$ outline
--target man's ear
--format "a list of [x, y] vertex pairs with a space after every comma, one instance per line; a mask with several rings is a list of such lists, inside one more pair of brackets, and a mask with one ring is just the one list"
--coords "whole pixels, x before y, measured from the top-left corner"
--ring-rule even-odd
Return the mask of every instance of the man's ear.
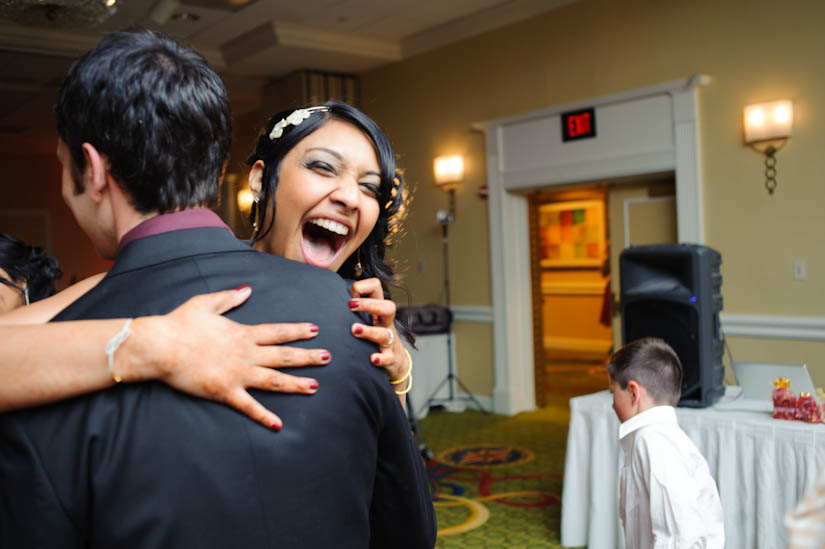
[[256, 201], [260, 198], [262, 187], [262, 178], [265, 165], [262, 160], [257, 160], [253, 165], [249, 174], [248, 182], [250, 191], [251, 191]]
[[82, 176], [85, 189], [90, 192], [90, 196], [94, 202], [100, 202], [106, 190], [109, 183], [108, 162], [94, 146], [89, 143], [84, 142], [81, 147], [84, 156], [85, 162], [84, 170]]

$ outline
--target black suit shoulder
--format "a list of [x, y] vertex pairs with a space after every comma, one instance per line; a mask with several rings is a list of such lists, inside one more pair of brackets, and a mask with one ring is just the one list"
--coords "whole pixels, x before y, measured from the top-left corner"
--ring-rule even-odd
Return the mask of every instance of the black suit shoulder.
[[[123, 317], [167, 313], [193, 295], [250, 284], [253, 291], [248, 301], [227, 315], [242, 323], [309, 321], [319, 325], [318, 337], [291, 345], [329, 349], [333, 360], [325, 367], [302, 368], [292, 373], [318, 378], [320, 389], [313, 397], [255, 391], [253, 395], [285, 420], [281, 433], [269, 430], [222, 404], [191, 398], [157, 382], [129, 384], [41, 408], [0, 416], [0, 546], [81, 547], [368, 547], [372, 540], [383, 540], [395, 547], [424, 547], [434, 540], [434, 520], [421, 461], [398, 402], [382, 370], [368, 363], [375, 346], [351, 336], [350, 325], [361, 319], [349, 310], [347, 283], [334, 273], [257, 252], [215, 230], [189, 230], [133, 242], [100, 285], [59, 315], [58, 319]], [[389, 497], [399, 485], [405, 489], [398, 501]]]

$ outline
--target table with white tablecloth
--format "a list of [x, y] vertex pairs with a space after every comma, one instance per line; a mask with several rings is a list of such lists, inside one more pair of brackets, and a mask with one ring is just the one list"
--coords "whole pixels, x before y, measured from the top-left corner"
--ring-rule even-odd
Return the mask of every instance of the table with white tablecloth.
[[[725, 517], [726, 547], [730, 549], [746, 548], [777, 549], [785, 546], [783, 516], [815, 481], [820, 468], [825, 466], [825, 425], [773, 419], [769, 411], [749, 411], [738, 409], [731, 396], [737, 388], [728, 387], [726, 397], [716, 406], [701, 409], [677, 408], [678, 423], [705, 457], [718, 487]], [[618, 478], [622, 458], [618, 442], [618, 421], [612, 408], [612, 398], [609, 390], [570, 399], [571, 416], [567, 445], [562, 504], [561, 543], [569, 547], [586, 546], [590, 549], [602, 549], [623, 547], [618, 509]]]

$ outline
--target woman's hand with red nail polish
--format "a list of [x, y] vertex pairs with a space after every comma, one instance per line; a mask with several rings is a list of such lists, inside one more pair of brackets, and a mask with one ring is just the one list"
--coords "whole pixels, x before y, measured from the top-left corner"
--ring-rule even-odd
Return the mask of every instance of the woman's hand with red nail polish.
[[[375, 365], [384, 368], [390, 381], [395, 381], [404, 377], [409, 367], [407, 356], [403, 349], [403, 345], [395, 327], [396, 306], [394, 302], [384, 298], [383, 289], [377, 277], [354, 282], [351, 289], [352, 299], [347, 303], [351, 309], [364, 312], [370, 314], [373, 322], [372, 327], [357, 323], [352, 324], [352, 332], [354, 336], [377, 344], [379, 352], [372, 355], [371, 362]], [[399, 400], [404, 404], [406, 400], [406, 395], [400, 395]]]
[[263, 406], [248, 393], [247, 389], [252, 388], [277, 392], [314, 394], [319, 386], [315, 379], [290, 375], [273, 369], [280, 367], [292, 367], [327, 364], [332, 357], [325, 349], [307, 349], [280, 345], [316, 337], [320, 329], [313, 323], [292, 323], [249, 325], [239, 324], [221, 315], [242, 304], [251, 294], [249, 286], [237, 289], [195, 296], [167, 315], [134, 320], [132, 342], [154, 346], [143, 355], [153, 357], [152, 371], [136, 373], [140, 379], [158, 379], [185, 393], [225, 403], [271, 429], [279, 430], [282, 424], [277, 415]]

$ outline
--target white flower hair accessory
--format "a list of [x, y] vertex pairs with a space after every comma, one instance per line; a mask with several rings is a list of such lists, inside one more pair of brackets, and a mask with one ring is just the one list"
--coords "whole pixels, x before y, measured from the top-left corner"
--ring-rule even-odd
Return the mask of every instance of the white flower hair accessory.
[[329, 108], [325, 106], [316, 106], [304, 109], [298, 109], [294, 111], [274, 125], [269, 135], [269, 139], [273, 141], [281, 137], [285, 128], [290, 125], [298, 126], [314, 112], [328, 112]]

